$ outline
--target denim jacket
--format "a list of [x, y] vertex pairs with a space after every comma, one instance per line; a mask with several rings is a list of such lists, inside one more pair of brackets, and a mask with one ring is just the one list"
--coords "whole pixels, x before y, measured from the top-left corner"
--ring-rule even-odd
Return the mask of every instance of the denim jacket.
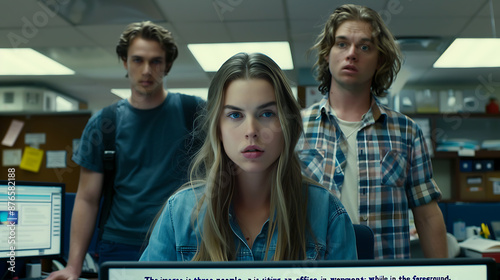
[[[196, 187], [182, 190], [169, 198], [151, 234], [148, 246], [142, 255], [139, 261], [190, 261], [196, 253], [198, 241], [201, 241], [200, 233], [206, 208], [202, 208], [198, 222], [192, 219], [192, 214], [198, 200], [204, 193], [206, 187]], [[338, 198], [332, 195], [329, 191], [322, 187], [311, 185], [308, 188], [308, 199], [307, 216], [311, 231], [304, 229], [308, 232], [306, 239], [306, 256], [308, 260], [334, 260], [357, 259], [354, 230], [347, 213]], [[252, 248], [249, 247], [237, 222], [234, 212], [230, 209], [229, 222], [234, 235], [235, 248], [238, 248], [236, 260], [241, 261], [264, 260], [271, 260], [276, 248], [277, 240], [277, 233], [273, 234], [267, 258], [265, 256], [269, 219], [263, 226], [255, 240]]]

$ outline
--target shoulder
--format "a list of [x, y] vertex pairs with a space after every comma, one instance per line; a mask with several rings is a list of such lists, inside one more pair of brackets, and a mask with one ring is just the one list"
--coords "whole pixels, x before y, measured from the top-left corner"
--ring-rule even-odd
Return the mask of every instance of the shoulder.
[[[112, 108], [115, 104], [113, 104], [105, 107], [99, 110], [92, 114], [92, 115], [89, 119], [86, 125], [86, 130], [91, 130], [92, 133], [94, 133], [96, 129], [101, 132], [101, 128], [103, 119], [103, 115], [106, 115], [105, 111], [107, 111]], [[122, 100], [121, 100], [116, 103], [116, 104], [120, 104]]]
[[326, 221], [330, 221], [334, 220], [340, 216], [347, 215], [346, 211], [340, 200], [327, 189], [319, 184], [310, 184], [310, 182], [307, 186], [308, 190], [308, 199], [307, 206], [308, 210], [310, 219], [315, 221], [320, 220]]
[[184, 106], [193, 106], [195, 107], [201, 104], [203, 104], [206, 102], [201, 97], [190, 95], [179, 93], [169, 92], [168, 94], [172, 96], [170, 97], [176, 100], [177, 100]]
[[176, 207], [180, 206], [187, 207], [191, 207], [195, 205], [203, 195], [205, 190], [205, 185], [197, 185], [195, 186], [190, 186], [182, 188], [171, 196], [168, 200], [169, 207]]
[[329, 205], [335, 208], [343, 208], [343, 207], [339, 199], [334, 195], [326, 188], [318, 184], [306, 183], [308, 191], [308, 205], [312, 205], [312, 206], [317, 208], [318, 204], [323, 205]]
[[413, 119], [408, 116], [404, 114], [387, 107], [384, 105], [379, 105], [380, 110], [382, 114], [385, 114], [386, 118], [386, 122], [388, 126], [395, 129], [399, 128], [399, 130], [409, 132], [412, 134], [416, 134], [420, 129], [419, 125]]
[[103, 108], [96, 113], [100, 121], [103, 117], [111, 117], [111, 114], [116, 114], [117, 116], [121, 116], [125, 115], [125, 111], [130, 110], [131, 107], [127, 99], [122, 99], [118, 101]]
[[380, 111], [386, 115], [388, 119], [410, 119], [409, 117], [404, 114], [394, 110], [395, 109], [393, 109], [381, 104], [378, 104]]
[[321, 101], [301, 110], [301, 114], [303, 119], [304, 120], [308, 119], [312, 117], [315, 118], [319, 115], [321, 107], [322, 102]]

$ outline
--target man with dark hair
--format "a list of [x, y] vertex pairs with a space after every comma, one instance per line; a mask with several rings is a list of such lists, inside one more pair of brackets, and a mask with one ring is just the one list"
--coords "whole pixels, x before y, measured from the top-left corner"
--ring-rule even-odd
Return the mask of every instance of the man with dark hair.
[[305, 136], [298, 145], [299, 155], [303, 163], [303, 173], [321, 183], [341, 199], [353, 223], [367, 225], [373, 230], [375, 239], [375, 258], [410, 258], [409, 209], [412, 210], [423, 251], [426, 257], [447, 257], [446, 231], [442, 214], [437, 203], [442, 194], [433, 179], [431, 162], [421, 129], [413, 120], [384, 106], [379, 102], [378, 97], [383, 96], [392, 83], [401, 67], [401, 53], [391, 33], [378, 14], [370, 8], [347, 4], [339, 7], [331, 14], [313, 49], [318, 51], [317, 67], [320, 84], [319, 89], [325, 96], [323, 100], [302, 111]]
[[[168, 73], [178, 54], [177, 47], [170, 32], [158, 25], [148, 22], [131, 23], [121, 35], [116, 51], [126, 70], [132, 93], [129, 98], [121, 100], [116, 104], [115, 137], [116, 161], [113, 199], [107, 220], [102, 230], [102, 238], [99, 242], [99, 263], [111, 260], [139, 260], [146, 236], [153, 219], [169, 196], [187, 180], [188, 154], [187, 138], [192, 128], [192, 120], [187, 117], [186, 112], [196, 112], [197, 107], [202, 103], [202, 99], [168, 92], [163, 88], [163, 79]], [[103, 163], [104, 146], [101, 127], [103, 116], [103, 109], [91, 117], [83, 133], [78, 150], [74, 152], [73, 160], [81, 166], [81, 174], [72, 217], [70, 248], [68, 264], [64, 270], [52, 274], [48, 279], [77, 279], [80, 275], [83, 261], [93, 234], [102, 193], [106, 188], [113, 187], [103, 185], [104, 170]]]

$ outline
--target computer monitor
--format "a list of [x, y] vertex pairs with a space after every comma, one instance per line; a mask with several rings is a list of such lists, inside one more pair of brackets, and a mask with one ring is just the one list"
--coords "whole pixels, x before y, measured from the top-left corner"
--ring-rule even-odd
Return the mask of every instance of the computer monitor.
[[24, 259], [57, 258], [62, 257], [62, 238], [64, 231], [64, 205], [65, 183], [60, 183], [17, 181], [10, 181], [2, 180], [0, 183], [0, 260]]
[[468, 280], [496, 280], [496, 266], [493, 259], [477, 259], [458, 258], [454, 259], [420, 259], [376, 260], [336, 261], [284, 261], [272, 262], [268, 261], [244, 262], [106, 262], [100, 267], [99, 280], [105, 280], [330, 280], [353, 279], [378, 280]]

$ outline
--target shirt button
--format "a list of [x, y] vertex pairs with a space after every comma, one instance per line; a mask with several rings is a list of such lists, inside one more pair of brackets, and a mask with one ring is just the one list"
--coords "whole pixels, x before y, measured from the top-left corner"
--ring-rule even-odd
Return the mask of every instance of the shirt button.
[[363, 221], [367, 221], [368, 219], [368, 218], [365, 214], [363, 217], [362, 215], [362, 219]]
[[340, 168], [337, 168], [335, 172], [337, 173], [341, 173], [341, 172]]

